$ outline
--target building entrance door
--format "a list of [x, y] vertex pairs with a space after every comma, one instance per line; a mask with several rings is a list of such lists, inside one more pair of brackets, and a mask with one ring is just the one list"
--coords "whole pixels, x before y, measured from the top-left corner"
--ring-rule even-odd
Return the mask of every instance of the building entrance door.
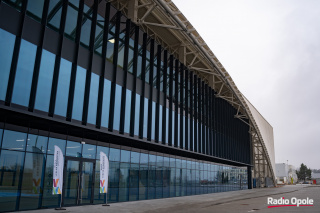
[[66, 157], [64, 171], [63, 204], [65, 206], [70, 206], [88, 204], [93, 204], [94, 183], [95, 165], [95, 160], [89, 159], [80, 158], [72, 157]]

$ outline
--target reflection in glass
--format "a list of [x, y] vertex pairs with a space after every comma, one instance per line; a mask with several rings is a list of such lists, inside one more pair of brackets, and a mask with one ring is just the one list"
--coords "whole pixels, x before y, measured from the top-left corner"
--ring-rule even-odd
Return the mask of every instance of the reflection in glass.
[[137, 135], [138, 137], [139, 133], [139, 125], [140, 115], [139, 117], [140, 113], [140, 95], [138, 94], [136, 94], [135, 110], [135, 115], [134, 130], [134, 135]]
[[55, 59], [55, 55], [43, 49], [42, 52], [40, 67], [39, 74], [37, 90], [36, 95], [35, 105], [35, 109], [42, 110], [40, 111], [48, 112], [49, 108], [51, 92], [53, 75]]
[[120, 120], [121, 104], [121, 94], [122, 94], [121, 92], [122, 88], [121, 86], [117, 84], [116, 86], [115, 95], [114, 112], [114, 119], [113, 128], [114, 130], [118, 130], [119, 131], [120, 124]]
[[93, 73], [91, 73], [91, 78], [90, 91], [89, 100], [88, 113], [88, 117], [87, 122], [92, 124], [96, 124], [97, 108], [98, 97], [99, 83], [99, 77], [97, 74]]
[[16, 207], [16, 203], [17, 199], [19, 182], [20, 178], [20, 174], [23, 170], [24, 157], [25, 153], [23, 152], [5, 150], [1, 150], [0, 163], [0, 192], [1, 196], [0, 203], [0, 207], [1, 211], [14, 211]]
[[106, 127], [108, 127], [109, 116], [110, 100], [111, 82], [109, 80], [105, 79], [104, 80], [103, 98], [102, 109], [101, 122], [101, 126]]
[[[95, 145], [87, 144], [83, 144], [82, 157], [84, 158], [95, 159], [96, 157], [96, 147]], [[98, 153], [99, 155], [101, 154], [99, 153]]]
[[44, 176], [45, 154], [33, 153], [26, 153], [25, 162], [23, 172], [23, 181], [21, 187], [21, 192], [20, 205], [19, 210], [23, 210], [34, 209], [40, 208], [40, 201], [43, 190]]
[[27, 134], [25, 133], [8, 130], [4, 130], [2, 146], [2, 149], [8, 149], [20, 151], [24, 151], [26, 146], [26, 138]]
[[85, 89], [86, 75], [87, 70], [79, 66], [77, 66], [76, 78], [75, 83], [74, 98], [73, 102], [72, 119], [82, 121], [83, 108], [84, 96]]
[[9, 32], [5, 31], [0, 28], [0, 71], [1, 69], [0, 76], [1, 81], [0, 86], [0, 100], [5, 100], [10, 70], [15, 40], [15, 36]]
[[12, 103], [18, 104], [24, 106], [28, 106], [29, 102], [30, 93], [33, 74], [35, 60], [36, 52], [36, 46], [33, 44], [22, 39], [21, 43], [18, 62], [17, 67], [15, 78], [13, 91], [12, 96]]
[[42, 153], [46, 154], [47, 147], [48, 137], [41, 136], [30, 134], [28, 134], [27, 145], [27, 151], [32, 152], [38, 153]]
[[130, 121], [131, 105], [131, 96], [132, 92], [130, 90], [126, 89], [126, 94], [125, 115], [125, 119], [124, 117], [125, 121], [124, 130], [125, 133], [129, 133], [130, 129]]
[[70, 78], [71, 70], [72, 63], [62, 58], [61, 59], [60, 68], [58, 82], [56, 98], [55, 109], [55, 114], [58, 115], [65, 117], [66, 115], [68, 99], [69, 91]]
[[83, 156], [81, 154], [82, 148], [82, 144], [78, 142], [68, 141], [67, 142], [66, 151], [66, 155], [68, 156], [75, 157], [79, 157]]
[[54, 138], [51, 138], [50, 136], [49, 140], [47, 154], [54, 154], [54, 146], [57, 145], [61, 150], [63, 154], [65, 154], [66, 140]]
[[44, 0], [31, 0], [33, 1], [28, 1], [27, 8], [27, 14], [32, 17], [36, 20], [40, 21], [42, 17], [42, 13], [44, 2]]

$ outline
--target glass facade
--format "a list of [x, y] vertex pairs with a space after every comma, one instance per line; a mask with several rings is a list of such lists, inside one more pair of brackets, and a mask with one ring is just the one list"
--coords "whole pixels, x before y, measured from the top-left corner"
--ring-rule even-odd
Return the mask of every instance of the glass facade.
[[[96, 8], [93, 1], [68, 1], [67, 5], [60, 0], [49, 0], [49, 4], [45, 4], [41, 1], [28, 1], [27, 8], [8, 0], [2, 0], [0, 8], [13, 7], [18, 12], [10, 14], [7, 20], [16, 20], [25, 12], [27, 21], [12, 23], [16, 29], [21, 28], [22, 33], [12, 31], [8, 24], [0, 24], [0, 113], [7, 117], [0, 121], [0, 211], [10, 211], [54, 207], [59, 204], [59, 198], [51, 194], [52, 188], [52, 174], [54, 145], [59, 146], [66, 157], [64, 205], [75, 205], [80, 204], [75, 193], [79, 186], [73, 184], [79, 175], [84, 179], [82, 203], [104, 203], [105, 195], [99, 193], [99, 151], [105, 152], [109, 158], [110, 164], [108, 202], [117, 202], [171, 197], [209, 193], [247, 188], [247, 167], [250, 163], [250, 153], [249, 126], [233, 117], [237, 110], [225, 101], [214, 96], [215, 92], [184, 66], [172, 55], [132, 23], [126, 25], [127, 18], [104, 0]], [[31, 116], [23, 120], [13, 119], [12, 124], [26, 127], [28, 119], [33, 121], [42, 118], [43, 130], [55, 132], [65, 128], [67, 132], [58, 137], [45, 135], [31, 131], [14, 131], [1, 126], [2, 122], [10, 122], [11, 114], [6, 115], [3, 106], [12, 108], [13, 113], [18, 109], [22, 115]], [[147, 143], [162, 144], [173, 148], [165, 153], [150, 153]], [[208, 162], [166, 154], [173, 154], [177, 148], [188, 157], [192, 151], [194, 159], [203, 154], [213, 162]], [[86, 141], [88, 131], [93, 131], [89, 135], [104, 134], [98, 144], [97, 136], [87, 145], [68, 138], [77, 137]], [[46, 25], [43, 33], [36, 32], [37, 36], [28, 29], [38, 29], [39, 22], [44, 21]], [[218, 158], [233, 165], [244, 166], [236, 167], [212, 163]], [[126, 143], [127, 147], [113, 146]], [[31, 169], [37, 165], [37, 174]]]

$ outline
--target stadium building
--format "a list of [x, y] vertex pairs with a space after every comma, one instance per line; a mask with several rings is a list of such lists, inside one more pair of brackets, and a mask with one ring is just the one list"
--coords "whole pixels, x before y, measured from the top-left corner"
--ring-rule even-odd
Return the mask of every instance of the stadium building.
[[[69, 206], [118, 202], [153, 199], [265, 187], [275, 185], [274, 165], [273, 131], [270, 125], [240, 92], [228, 73], [187, 19], [170, 0], [0, 0], [0, 212], [59, 207], [60, 195], [53, 194], [53, 151], [56, 144], [64, 154], [64, 172], [62, 198], [62, 206]], [[102, 150], [108, 157], [110, 162], [108, 194], [99, 194], [99, 154]]]

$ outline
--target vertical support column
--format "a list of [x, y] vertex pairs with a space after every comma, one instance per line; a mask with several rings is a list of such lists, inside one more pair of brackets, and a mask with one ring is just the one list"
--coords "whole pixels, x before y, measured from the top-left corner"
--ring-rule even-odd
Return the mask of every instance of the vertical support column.
[[167, 122], [166, 118], [167, 96], [167, 61], [168, 59], [167, 50], [164, 51], [164, 55], [163, 62], [164, 60], [163, 71], [163, 103], [162, 114], [162, 118], [159, 119], [162, 119], [162, 144], [167, 144], [166, 137], [168, 133], [166, 132]]
[[157, 79], [156, 83], [157, 93], [156, 110], [156, 117], [155, 134], [155, 141], [158, 142], [159, 142], [159, 122], [160, 100], [160, 93], [161, 93], [160, 89], [161, 71], [161, 45], [158, 45], [157, 50]]
[[190, 92], [189, 96], [190, 102], [190, 111], [189, 109], [190, 115], [190, 129], [189, 127], [190, 131], [190, 151], [194, 151], [193, 140], [194, 131], [193, 122], [193, 116], [194, 106], [193, 102], [194, 98], [194, 93], [193, 82], [194, 76], [192, 71], [190, 71], [189, 82], [190, 80]]
[[174, 146], [177, 147], [178, 147], [178, 136], [179, 132], [178, 127], [178, 81], [179, 73], [178, 75], [179, 69], [179, 62], [177, 59], [175, 62], [175, 94], [175, 112], [174, 131]]
[[135, 26], [135, 32], [134, 45], [134, 49], [133, 68], [133, 88], [131, 98], [131, 103], [130, 122], [130, 136], [134, 136], [134, 131], [135, 119], [135, 114], [136, 96], [136, 91], [137, 67], [138, 52], [139, 38], [139, 27], [137, 26]]
[[147, 35], [145, 32], [143, 35], [142, 60], [142, 68], [141, 72], [142, 86], [142, 90], [140, 100], [140, 111], [139, 116], [140, 114], [139, 125], [139, 138], [141, 139], [143, 138], [143, 134], [144, 124], [143, 126], [144, 118], [144, 110], [145, 92], [145, 83], [146, 65], [146, 58], [147, 40]]
[[115, 97], [116, 82], [117, 70], [118, 56], [119, 40], [120, 28], [120, 24], [121, 12], [117, 12], [116, 17], [115, 37], [114, 49], [113, 64], [112, 80], [111, 85], [110, 103], [109, 116], [109, 120], [108, 127], [109, 131], [113, 131], [114, 115]]
[[206, 84], [205, 88], [205, 92], [206, 108], [206, 153], [208, 156], [210, 152], [208, 151], [210, 150], [209, 145], [210, 144], [209, 137], [209, 132], [210, 128], [209, 121], [209, 104], [208, 97], [209, 99], [208, 89], [209, 89], [207, 84]]
[[170, 73], [169, 76], [169, 121], [168, 130], [169, 130], [167, 134], [168, 134], [168, 145], [171, 146], [172, 146], [173, 143], [172, 138], [172, 123], [173, 119], [172, 115], [173, 107], [173, 77], [174, 79], [173, 72], [173, 59], [174, 61], [173, 55], [170, 55], [169, 73]]
[[202, 153], [205, 154], [206, 152], [206, 143], [205, 126], [206, 125], [205, 118], [205, 85], [204, 81], [200, 82], [202, 83], [201, 88], [201, 103], [202, 107], [201, 105], [202, 111], [201, 109], [202, 113]]
[[149, 73], [149, 80], [150, 98], [148, 104], [148, 127], [147, 138], [150, 142], [152, 137], [152, 135], [151, 137], [152, 131], [152, 109], [153, 91], [153, 81], [154, 63], [154, 43], [155, 43], [153, 39], [150, 42], [150, 61], [149, 68], [150, 66]]
[[101, 70], [101, 74], [99, 77], [99, 85], [98, 98], [97, 115], [97, 119], [96, 124], [97, 128], [101, 128], [101, 123], [102, 109], [104, 85], [106, 62], [105, 58], [106, 58], [107, 45], [108, 41], [109, 22], [110, 14], [110, 5], [109, 1], [106, 5], [105, 14], [105, 19], [103, 36], [102, 55], [102, 59]]
[[197, 77], [198, 85], [198, 94], [197, 98], [198, 104], [198, 151], [199, 153], [203, 153], [203, 149], [202, 132], [201, 125], [203, 121], [202, 118], [202, 86], [201, 79]]
[[194, 88], [193, 100], [194, 108], [194, 129], [193, 127], [194, 133], [194, 151], [197, 152], [199, 151], [198, 146], [198, 113], [198, 83], [197, 76], [195, 75], [193, 76]]
[[128, 65], [129, 47], [129, 42], [131, 34], [131, 21], [132, 20], [128, 19], [126, 21], [126, 30], [125, 39], [124, 60], [123, 69], [124, 73], [122, 81], [123, 81], [123, 84], [121, 98], [120, 120], [120, 126], [119, 131], [122, 135], [124, 132], [125, 120], [125, 116], [126, 98], [126, 91], [127, 81]]
[[179, 99], [180, 103], [180, 129], [179, 127], [180, 135], [180, 148], [183, 149], [184, 147], [184, 141], [183, 126], [184, 106], [184, 91], [183, 93], [184, 87], [184, 70], [184, 66], [181, 62], [180, 64], [180, 68], [179, 72], [180, 76], [179, 75], [180, 79], [180, 101]]
[[187, 68], [185, 68], [185, 81], [184, 79], [185, 85], [185, 99], [184, 97], [185, 103], [185, 149], [188, 150], [190, 146], [189, 141], [189, 133], [190, 131], [189, 126], [188, 122], [189, 124], [189, 72]]

